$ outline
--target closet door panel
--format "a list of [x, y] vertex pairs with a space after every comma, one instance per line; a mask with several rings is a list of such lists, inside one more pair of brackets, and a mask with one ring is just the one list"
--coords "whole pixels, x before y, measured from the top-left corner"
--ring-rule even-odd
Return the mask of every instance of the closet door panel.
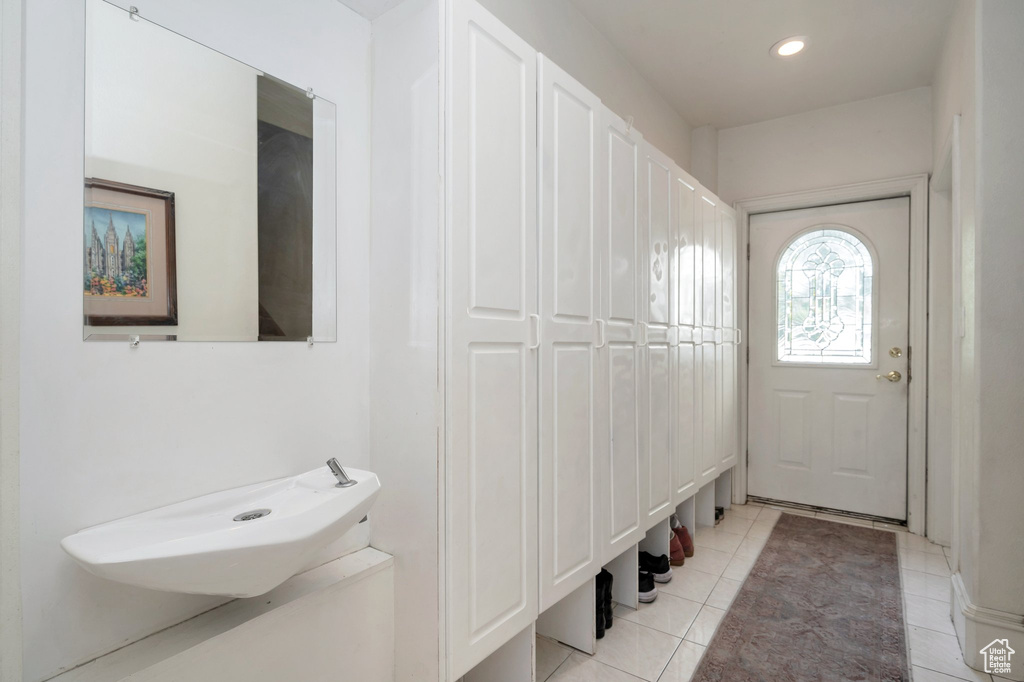
[[645, 531], [641, 528], [639, 494], [640, 485], [638, 452], [639, 448], [638, 393], [640, 368], [635, 342], [608, 342], [606, 357], [608, 361], [609, 417], [607, 424], [610, 437], [610, 455], [604, 489], [607, 505], [604, 510], [607, 519], [604, 562], [613, 558], [640, 539]]
[[603, 289], [605, 313], [609, 324], [633, 334], [640, 320], [638, 304], [640, 285], [637, 263], [640, 246], [638, 194], [639, 170], [639, 134], [635, 132], [627, 133], [624, 124], [612, 114], [604, 110], [606, 123], [603, 129], [602, 149], [603, 153], [602, 176], [607, 181], [605, 228], [604, 237], [608, 245], [606, 258], [608, 266], [604, 273]]
[[676, 303], [670, 284], [670, 246], [672, 227], [672, 196], [674, 169], [673, 162], [646, 142], [644, 148], [643, 182], [644, 196], [642, 204], [643, 226], [643, 242], [647, 255], [645, 303], [646, 313], [645, 321], [653, 330], [666, 329], [670, 323], [670, 307]]
[[717, 477], [720, 458], [717, 448], [717, 425], [716, 421], [717, 405], [716, 381], [717, 377], [717, 346], [711, 341], [700, 346], [702, 357], [701, 367], [702, 371], [701, 403], [702, 413], [702, 485]]
[[642, 410], [644, 428], [642, 433], [641, 470], [645, 483], [641, 498], [645, 505], [647, 528], [672, 512], [673, 488], [671, 472], [672, 454], [672, 417], [675, 400], [670, 328], [675, 296], [671, 286], [672, 197], [675, 169], [673, 162], [650, 144], [644, 143], [641, 185], [642, 244], [645, 255], [645, 274], [642, 293], [644, 333]]
[[723, 463], [725, 456], [723, 433], [724, 397], [723, 385], [724, 381], [723, 342], [724, 338], [722, 325], [723, 295], [723, 282], [722, 278], [723, 266], [722, 210], [716, 197], [714, 259], [714, 281], [713, 285], [715, 308], [713, 335], [714, 339], [716, 356], [715, 379], [715, 419], [714, 423], [717, 455], [719, 462], [719, 474], [724, 470]]
[[673, 503], [677, 505], [695, 493], [697, 485], [697, 447], [699, 440], [697, 430], [697, 403], [699, 387], [698, 364], [699, 347], [687, 342], [679, 345], [676, 349], [676, 370], [677, 382], [675, 419], [676, 431], [674, 442], [674, 458], [672, 470], [674, 490], [673, 495]]
[[449, 359], [446, 396], [448, 420], [447, 461], [448, 679], [456, 679], [534, 621], [537, 614], [537, 337], [536, 114], [536, 52], [475, 3], [461, 0], [452, 3], [450, 19], [451, 88], [448, 124], [450, 193], [448, 272]]
[[677, 170], [677, 176], [674, 183], [674, 220], [676, 227], [677, 250], [676, 258], [678, 286], [678, 293], [676, 299], [676, 323], [681, 327], [688, 328], [683, 331], [681, 338], [685, 340], [691, 339], [690, 330], [693, 326], [701, 324], [697, 321], [697, 298], [703, 294], [699, 271], [700, 252], [698, 243], [697, 222], [698, 197], [695, 182]]
[[700, 198], [700, 233], [699, 237], [701, 265], [700, 274], [701, 299], [699, 304], [702, 327], [694, 333], [700, 337], [701, 370], [700, 409], [701, 451], [700, 486], [705, 484], [717, 477], [719, 470], [720, 455], [717, 448], [717, 426], [719, 410], [717, 387], [718, 381], [715, 335], [717, 303], [716, 298], [717, 259], [717, 222], [716, 199], [702, 190]]
[[646, 359], [645, 386], [645, 433], [647, 440], [646, 493], [643, 497], [647, 502], [647, 529], [673, 512], [673, 492], [671, 468], [671, 428], [673, 409], [675, 401], [672, 393], [674, 384], [671, 378], [671, 347], [666, 343], [649, 343], [645, 350]]
[[[717, 262], [718, 258], [717, 247], [717, 219], [716, 200], [713, 196], [702, 192], [701, 199], [701, 242], [702, 270], [701, 274], [702, 298], [701, 310], [702, 316], [702, 324], [713, 337], [713, 329], [716, 325], [716, 312], [718, 308], [716, 286], [716, 282], [718, 275]], [[713, 338], [707, 338], [708, 341], [713, 341]]]
[[722, 313], [720, 326], [725, 329], [731, 329], [736, 327], [735, 301], [736, 290], [737, 239], [735, 214], [728, 207], [720, 206], [719, 221], [721, 228], [722, 271], [721, 275], [722, 291], [721, 297], [722, 305]]
[[723, 457], [721, 463], [722, 470], [727, 469], [735, 464], [738, 456], [737, 449], [737, 413], [736, 398], [737, 394], [736, 379], [736, 346], [731, 342], [725, 342], [720, 347], [722, 371], [723, 375], [722, 392], [722, 404], [723, 408], [721, 437]]
[[695, 260], [697, 256], [695, 228], [695, 212], [697, 208], [696, 182], [677, 169], [673, 189], [673, 216], [675, 252], [674, 261], [674, 283], [676, 294], [675, 321], [677, 328], [678, 345], [675, 349], [676, 360], [675, 367], [676, 394], [673, 445], [673, 467], [674, 502], [676, 506], [696, 492], [697, 464], [696, 458], [699, 441], [696, 431], [698, 384], [696, 348], [692, 340], [695, 321], [696, 273]]
[[721, 420], [719, 433], [722, 471], [732, 466], [737, 462], [738, 429], [736, 400], [737, 392], [737, 378], [735, 336], [735, 313], [737, 241], [735, 215], [731, 209], [720, 204], [718, 220], [721, 240], [721, 268], [720, 287], [721, 315], [719, 325], [722, 329], [720, 350], [721, 364], [721, 380], [720, 387]]
[[603, 552], [602, 563], [607, 562], [640, 540], [644, 531], [641, 520], [640, 436], [641, 358], [638, 345], [641, 319], [640, 293], [642, 289], [641, 244], [639, 213], [640, 135], [607, 109], [602, 107], [599, 186], [602, 190], [602, 209], [599, 213], [601, 242], [601, 299], [604, 334], [599, 351], [606, 385], [606, 399], [600, 421], [602, 445], [606, 445], [599, 500]]
[[603, 389], [596, 345], [600, 298], [597, 206], [598, 147], [600, 110], [599, 100], [542, 55], [539, 59], [540, 221], [540, 308], [541, 324], [539, 416], [540, 438], [539, 476], [540, 480], [540, 610], [546, 610], [599, 572], [595, 502], [602, 447], [606, 447], [596, 421], [601, 402], [596, 394]]

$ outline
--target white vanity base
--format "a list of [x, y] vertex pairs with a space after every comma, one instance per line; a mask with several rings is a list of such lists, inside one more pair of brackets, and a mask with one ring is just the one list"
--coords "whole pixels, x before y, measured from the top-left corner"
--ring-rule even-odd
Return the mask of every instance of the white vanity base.
[[390, 682], [393, 678], [394, 623], [393, 557], [368, 547], [296, 576], [268, 593], [256, 598], [235, 600], [53, 678], [56, 682], [244, 682], [280, 682], [284, 680], [352, 679], [362, 682]]

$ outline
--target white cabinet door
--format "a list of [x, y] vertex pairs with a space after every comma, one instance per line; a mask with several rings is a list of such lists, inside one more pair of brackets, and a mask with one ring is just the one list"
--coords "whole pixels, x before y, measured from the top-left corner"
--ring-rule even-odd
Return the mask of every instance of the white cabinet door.
[[700, 330], [701, 380], [700, 410], [701, 448], [700, 486], [704, 485], [717, 477], [720, 459], [717, 447], [717, 423], [718, 407], [716, 387], [717, 381], [717, 347], [715, 343], [715, 334], [717, 303], [716, 299], [717, 257], [717, 198], [703, 190], [700, 197], [700, 234], [699, 238], [701, 267], [699, 282], [701, 287], [700, 319], [702, 326]]
[[537, 367], [536, 52], [473, 1], [453, 1], [448, 34], [451, 74], [447, 125], [449, 181], [448, 295], [449, 349], [447, 391], [447, 577], [449, 679], [456, 679], [534, 621], [537, 615]]
[[675, 359], [674, 369], [676, 390], [672, 469], [674, 492], [674, 504], [677, 505], [695, 493], [697, 481], [696, 455], [699, 442], [696, 431], [698, 384], [697, 346], [693, 343], [696, 297], [696, 272], [695, 261], [698, 252], [695, 241], [695, 212], [698, 207], [697, 184], [692, 178], [676, 169], [673, 186], [673, 227], [675, 248], [673, 273], [673, 284], [676, 294], [674, 310], [677, 330], [674, 349]]
[[599, 523], [604, 551], [603, 562], [610, 560], [637, 542], [643, 535], [640, 500], [640, 429], [638, 403], [640, 395], [640, 356], [638, 345], [641, 316], [642, 267], [638, 198], [641, 136], [604, 107], [600, 143], [600, 184], [603, 197], [600, 218], [603, 338], [599, 352], [607, 394], [599, 423], [607, 449], [602, 469], [601, 504], [603, 521]]
[[723, 471], [733, 466], [737, 460], [738, 427], [736, 402], [738, 393], [737, 389], [736, 342], [736, 280], [737, 240], [735, 212], [730, 208], [719, 203], [719, 220], [721, 240], [721, 290], [718, 297], [721, 301], [722, 316], [719, 325], [722, 329], [722, 342], [719, 347], [720, 369], [722, 379], [720, 387], [721, 421], [720, 439], [721, 467]]
[[546, 609], [589, 580], [600, 570], [595, 522], [599, 520], [595, 507], [598, 471], [607, 440], [598, 424], [598, 393], [604, 389], [596, 347], [600, 314], [600, 249], [597, 188], [600, 123], [600, 101], [550, 61], [540, 55], [538, 77], [540, 248], [539, 252], [541, 336], [539, 378], [540, 459], [539, 464], [540, 610]]
[[672, 350], [670, 342], [670, 311], [675, 302], [670, 281], [671, 264], [672, 200], [674, 165], [671, 160], [648, 143], [644, 143], [641, 170], [641, 244], [645, 257], [641, 299], [644, 303], [642, 315], [642, 384], [641, 475], [644, 485], [640, 496], [646, 516], [645, 529], [668, 516], [673, 510], [673, 488], [671, 472], [672, 448], [672, 417], [674, 409], [674, 382], [672, 376]]

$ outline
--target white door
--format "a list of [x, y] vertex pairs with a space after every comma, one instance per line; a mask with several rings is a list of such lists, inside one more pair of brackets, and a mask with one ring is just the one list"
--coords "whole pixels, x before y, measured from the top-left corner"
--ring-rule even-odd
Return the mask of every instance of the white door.
[[539, 321], [537, 313], [536, 52], [473, 1], [453, 4], [451, 39], [452, 75], [448, 129], [451, 177], [448, 257], [450, 353], [446, 397], [448, 414], [447, 505], [447, 542], [449, 679], [457, 678], [537, 619], [537, 368]]
[[676, 299], [674, 324], [677, 332], [674, 340], [675, 408], [672, 473], [674, 484], [673, 502], [677, 506], [696, 492], [697, 480], [696, 454], [699, 442], [696, 431], [696, 418], [698, 387], [696, 348], [692, 334], [695, 328], [696, 276], [695, 212], [697, 207], [696, 181], [676, 168], [674, 177], [673, 216], [675, 254], [673, 260], [673, 284]]
[[540, 460], [539, 464], [540, 608], [542, 612], [593, 577], [600, 569], [596, 553], [595, 506], [600, 447], [608, 447], [597, 426], [599, 393], [603, 388], [596, 348], [600, 298], [599, 224], [597, 217], [598, 144], [601, 113], [599, 100], [543, 56], [539, 57], [538, 102], [540, 165], [540, 301], [541, 333], [539, 389]]
[[700, 487], [717, 478], [719, 471], [720, 457], [717, 448], [717, 420], [718, 406], [716, 388], [717, 379], [715, 331], [717, 303], [716, 281], [718, 272], [717, 235], [718, 218], [717, 197], [702, 191], [700, 197], [700, 231], [697, 238], [699, 247], [697, 282], [699, 288], [698, 305], [699, 309], [698, 320], [702, 326], [696, 330], [696, 340], [700, 342], [698, 352], [700, 359], [698, 366], [700, 389], [697, 427], [700, 431]]
[[602, 108], [603, 118], [600, 146], [600, 180], [604, 198], [600, 213], [601, 225], [602, 336], [599, 351], [607, 393], [601, 419], [602, 437], [608, 445], [602, 479], [604, 520], [598, 525], [603, 535], [604, 562], [610, 561], [642, 538], [640, 495], [640, 429], [638, 403], [640, 392], [640, 355], [638, 346], [641, 315], [640, 294], [642, 287], [641, 247], [638, 202], [641, 136], [606, 108]]
[[897, 519], [906, 520], [909, 263], [909, 198], [892, 199], [752, 216], [750, 221], [749, 458], [748, 488], [751, 495]]
[[721, 314], [717, 324], [722, 333], [716, 332], [716, 339], [722, 340], [717, 348], [719, 363], [718, 369], [721, 380], [718, 387], [719, 403], [721, 407], [720, 428], [718, 435], [720, 456], [720, 470], [725, 471], [734, 465], [737, 460], [738, 426], [736, 403], [738, 393], [737, 386], [736, 347], [737, 340], [735, 303], [736, 281], [736, 222], [734, 210], [720, 203], [719, 213], [720, 289], [717, 296], [721, 304]]
[[641, 497], [645, 507], [647, 528], [670, 515], [674, 508], [671, 472], [672, 446], [672, 418], [674, 382], [671, 370], [672, 361], [670, 309], [675, 304], [671, 284], [671, 252], [670, 247], [674, 166], [671, 160], [648, 143], [644, 143], [641, 185], [642, 246], [646, 255], [641, 300], [645, 302], [642, 323], [643, 362], [641, 407], [643, 418], [641, 458], [641, 469], [644, 486]]

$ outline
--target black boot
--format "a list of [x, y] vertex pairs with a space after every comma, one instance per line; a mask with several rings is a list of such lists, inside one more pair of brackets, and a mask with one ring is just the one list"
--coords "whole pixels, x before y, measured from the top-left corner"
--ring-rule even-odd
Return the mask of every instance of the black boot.
[[604, 621], [606, 629], [610, 629], [613, 624], [612, 590], [613, 582], [613, 575], [604, 568], [600, 574], [606, 576], [606, 580], [604, 600]]
[[603, 639], [605, 632], [604, 603], [605, 596], [609, 591], [604, 580], [602, 580], [602, 575], [599, 574], [595, 580], [596, 612], [596, 639]]

